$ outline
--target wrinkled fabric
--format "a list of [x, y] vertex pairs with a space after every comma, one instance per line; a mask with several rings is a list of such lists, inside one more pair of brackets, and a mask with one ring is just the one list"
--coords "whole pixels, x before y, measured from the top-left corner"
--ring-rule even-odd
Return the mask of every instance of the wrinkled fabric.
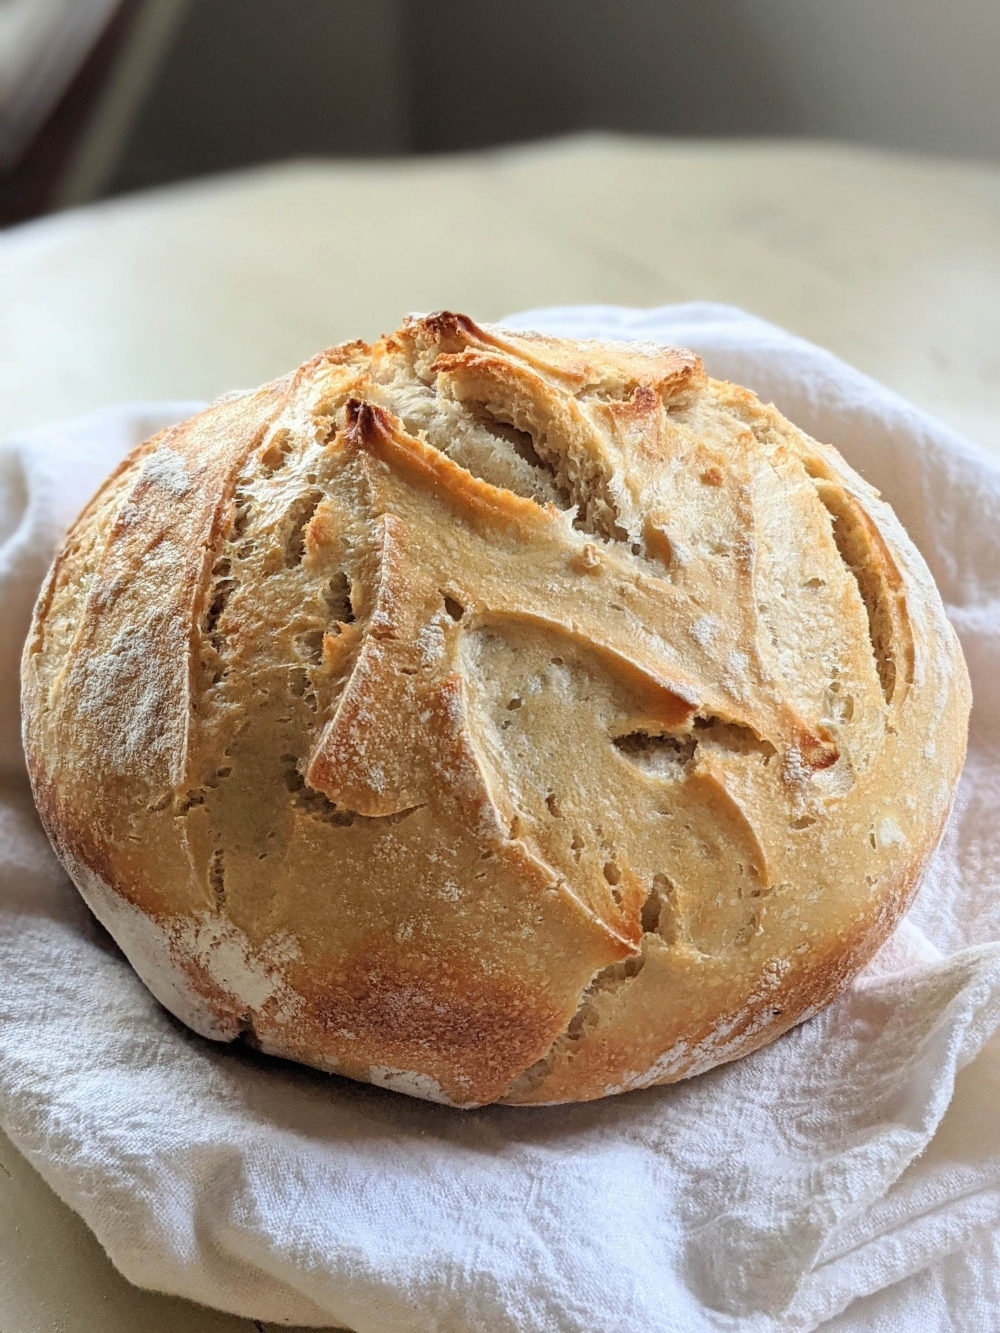
[[[968, 761], [950, 824], [912, 911], [881, 953], [834, 1006], [755, 1055], [687, 1082], [575, 1107], [451, 1110], [204, 1041], [183, 1028], [148, 994], [62, 874], [33, 815], [18, 739], [16, 664], [36, 591], [61, 532], [92, 490], [135, 442], [193, 410], [193, 403], [130, 407], [23, 436], [0, 451], [0, 1124], [60, 1196], [85, 1219], [118, 1268], [134, 1282], [259, 1319], [397, 1333], [612, 1333], [778, 1333], [816, 1329], [980, 1330], [1000, 1324], [1000, 1120], [984, 1113], [969, 1133], [936, 1132], [961, 1072], [1000, 1026], [1000, 465], [894, 395], [815, 347], [733, 309], [698, 304], [643, 312], [599, 307], [529, 312], [507, 322], [572, 336], [640, 339], [694, 346], [712, 374], [745, 383], [815, 436], [834, 445], [888, 498], [929, 562], [967, 655], [975, 697]], [[987, 1053], [963, 1076], [988, 1078]], [[980, 1094], [995, 1109], [1000, 1074]]]

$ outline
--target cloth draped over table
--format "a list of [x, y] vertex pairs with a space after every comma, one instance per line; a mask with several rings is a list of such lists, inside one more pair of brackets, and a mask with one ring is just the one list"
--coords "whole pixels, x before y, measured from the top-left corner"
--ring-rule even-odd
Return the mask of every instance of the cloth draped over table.
[[[62, 875], [33, 813], [18, 742], [17, 662], [35, 594], [62, 531], [99, 482], [135, 442], [195, 409], [194, 403], [129, 406], [8, 442], [0, 460], [0, 1124], [58, 1194], [85, 1219], [120, 1270], [133, 1282], [260, 1319], [398, 1333], [701, 1332], [779, 1333], [817, 1328], [987, 1329], [1000, 1321], [1000, 1119], [982, 1116], [965, 1133], [935, 1132], [952, 1098], [956, 1077], [1000, 1028], [1000, 466], [897, 397], [817, 348], [732, 308], [692, 305], [646, 311], [593, 307], [527, 312], [508, 322], [568, 336], [639, 339], [694, 346], [712, 374], [745, 383], [815, 436], [836, 446], [891, 502], [932, 568], [968, 659], [975, 697], [968, 763], [950, 825], [911, 913], [877, 958], [834, 1006], [754, 1056], [684, 1083], [575, 1107], [451, 1110], [205, 1042], [182, 1028], [149, 995]], [[983, 1080], [984, 1106], [1000, 1100], [1000, 1057], [995, 1041], [967, 1076]]]

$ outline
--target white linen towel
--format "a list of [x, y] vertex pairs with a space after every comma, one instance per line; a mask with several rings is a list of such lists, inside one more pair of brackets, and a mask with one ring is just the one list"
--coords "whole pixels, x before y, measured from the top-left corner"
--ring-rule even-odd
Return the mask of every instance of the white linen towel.
[[[834, 445], [889, 498], [930, 564], [966, 651], [976, 697], [968, 763], [951, 823], [915, 906], [899, 931], [844, 997], [824, 1013], [753, 1056], [685, 1083], [575, 1107], [460, 1112], [208, 1043], [187, 1032], [158, 1006], [87, 912], [54, 861], [32, 811], [18, 743], [16, 666], [34, 595], [62, 528], [130, 445], [193, 409], [193, 403], [128, 408], [24, 436], [0, 452], [0, 1124], [59, 1195], [85, 1219], [120, 1270], [134, 1282], [261, 1319], [393, 1333], [682, 1333], [832, 1329], [983, 1330], [1000, 1326], [1000, 1118], [987, 1114], [933, 1140], [960, 1071], [1000, 1028], [1000, 467], [937, 423], [819, 349], [731, 308], [694, 305], [642, 312], [597, 307], [523, 313], [510, 324], [577, 336], [638, 338], [694, 346], [712, 373], [746, 383], [813, 434]], [[987, 1110], [1000, 1101], [1000, 1046], [994, 1040], [974, 1068]]]

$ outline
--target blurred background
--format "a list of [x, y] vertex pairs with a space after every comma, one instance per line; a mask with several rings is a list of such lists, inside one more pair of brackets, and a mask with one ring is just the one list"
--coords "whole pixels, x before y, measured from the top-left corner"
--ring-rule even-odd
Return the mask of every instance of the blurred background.
[[424, 154], [467, 149], [595, 128], [673, 136], [808, 136], [865, 142], [905, 150], [988, 158], [1000, 156], [1000, 7], [995, 0], [878, 0], [708, 0], [698, 5], [672, 0], [505, 0], [501, 5], [462, 0], [12, 0], [0, 0], [0, 166], [4, 223], [133, 189], [290, 157]]
[[646, 307], [700, 299], [738, 305], [826, 346], [981, 441], [1000, 447], [1000, 4], [994, 0], [614, 0], [0, 0], [0, 434], [121, 401], [205, 398], [278, 375], [324, 346], [393, 329], [405, 312], [450, 307], [489, 321], [540, 306], [597, 302]]

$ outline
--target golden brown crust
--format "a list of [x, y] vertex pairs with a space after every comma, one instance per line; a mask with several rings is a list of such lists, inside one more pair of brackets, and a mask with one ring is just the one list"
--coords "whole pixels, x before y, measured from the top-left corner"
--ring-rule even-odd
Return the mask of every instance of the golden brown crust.
[[330, 348], [278, 383], [225, 400], [136, 450], [75, 523], [40, 595], [22, 666], [25, 747], [40, 814], [69, 872], [161, 1001], [200, 1032], [457, 1105], [585, 1099], [686, 1076], [757, 1048], [829, 1001], [882, 943], [906, 907], [941, 829], [962, 762], [969, 702], [966, 669], [925, 567], [887, 506], [832, 450], [808, 438], [743, 388], [709, 380], [694, 354], [673, 349], [577, 343], [480, 326], [444, 312], [408, 322], [378, 343]]

